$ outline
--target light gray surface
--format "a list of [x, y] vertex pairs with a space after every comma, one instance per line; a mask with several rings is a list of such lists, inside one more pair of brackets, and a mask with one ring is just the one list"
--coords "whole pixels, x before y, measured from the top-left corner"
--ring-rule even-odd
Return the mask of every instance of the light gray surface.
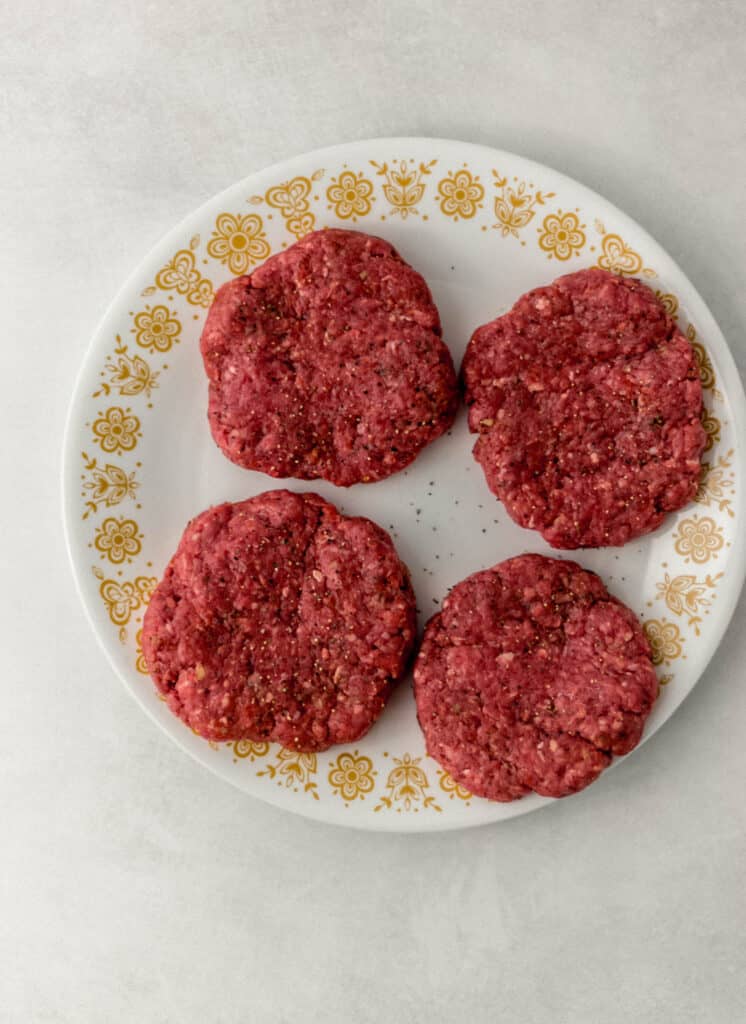
[[704, 679], [672, 721], [628, 763], [578, 797], [498, 827], [434, 837], [375, 836], [316, 825], [247, 799], [193, 763], [152, 726], [116, 681], [95, 644], [74, 593], [62, 543], [58, 494], [61, 430], [75, 374], [95, 323], [123, 279], [160, 235], [205, 198], [253, 170], [300, 151], [361, 136], [428, 134], [493, 144], [546, 162], [594, 187], [646, 226], [683, 266], [715, 313], [744, 371], [746, 231], [746, 9], [739, 3], [536, 3], [419, 2], [357, 5], [339, 2], [203, 4], [187, 0], [105, 6], [73, 0], [66, 5], [5, 3], [0, 14], [0, 269], [4, 296], [0, 468], [6, 510], [0, 543], [3, 722], [0, 758], [3, 834], [0, 840], [0, 1019], [15, 1022], [345, 1022], [545, 1022], [734, 1022], [746, 1020], [744, 840], [746, 836], [745, 603]]

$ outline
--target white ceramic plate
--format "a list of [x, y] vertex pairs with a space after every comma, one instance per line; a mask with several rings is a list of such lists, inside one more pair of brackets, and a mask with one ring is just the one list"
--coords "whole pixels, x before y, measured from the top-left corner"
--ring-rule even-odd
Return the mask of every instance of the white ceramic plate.
[[442, 316], [445, 337], [457, 367], [473, 328], [509, 308], [521, 293], [570, 271], [594, 264], [645, 279], [678, 318], [700, 355], [710, 441], [699, 499], [641, 541], [620, 548], [566, 553], [600, 574], [611, 590], [640, 614], [653, 646], [663, 689], [645, 730], [651, 737], [693, 687], [722, 637], [743, 581], [746, 534], [744, 523], [744, 394], [731, 356], [712, 315], [679, 267], [639, 226], [599, 196], [557, 172], [512, 154], [453, 141], [395, 138], [353, 143], [311, 153], [252, 175], [203, 205], [163, 240], [126, 283], [96, 332], [80, 375], [69, 417], [64, 460], [64, 509], [70, 554], [82, 601], [111, 663], [141, 706], [187, 752], [240, 789], [290, 810], [334, 823], [380, 830], [421, 831], [467, 827], [523, 814], [548, 802], [536, 795], [503, 805], [471, 797], [425, 755], [409, 682], [402, 683], [376, 727], [358, 744], [317, 755], [296, 754], [268, 744], [212, 745], [194, 735], [168, 711], [145, 672], [137, 643], [144, 607], [189, 518], [213, 503], [242, 499], [275, 487], [317, 491], [348, 513], [367, 515], [389, 529], [412, 574], [423, 624], [451, 586], [472, 572], [524, 551], [548, 552], [539, 535], [517, 527], [490, 493], [475, 461], [463, 411], [450, 434], [429, 447], [408, 470], [380, 483], [341, 489], [323, 482], [278, 481], [231, 465], [211, 440], [206, 421], [207, 388], [197, 343], [214, 290], [232, 275], [246, 272], [311, 229], [327, 226], [354, 227], [386, 237], [427, 279]]

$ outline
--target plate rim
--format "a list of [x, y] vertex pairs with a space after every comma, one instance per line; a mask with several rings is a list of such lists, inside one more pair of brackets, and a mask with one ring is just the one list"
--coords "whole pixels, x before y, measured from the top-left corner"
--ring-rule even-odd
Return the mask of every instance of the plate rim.
[[[84, 595], [82, 573], [73, 552], [74, 494], [71, 471], [73, 460], [72, 441], [78, 408], [87, 397], [80, 387], [106, 325], [142, 273], [142, 268], [183, 238], [188, 225], [220, 201], [260, 175], [288, 175], [295, 164], [305, 166], [309, 161], [327, 160], [356, 149], [385, 146], [393, 150], [407, 146], [453, 147], [482, 159], [519, 161], [539, 173], [548, 172], [556, 181], [584, 194], [590, 200], [601, 203], [625, 227], [640, 235], [672, 274], [687, 284], [687, 308], [693, 311], [700, 332], [709, 339], [719, 338], [718, 359], [728, 379], [727, 396], [736, 436], [746, 436], [746, 395], [741, 377], [726, 337], [694, 284], [676, 261], [648, 230], [599, 192], [547, 164], [498, 147], [437, 136], [381, 136], [347, 141], [297, 154], [256, 169], [212, 195], [189, 212], [159, 238], [139, 260], [112, 297], [94, 327], [78, 367], [66, 415], [61, 446], [61, 505], [65, 546], [76, 590], [88, 623], [111, 669], [149, 719], [181, 750], [245, 796], [255, 798], [274, 807], [328, 825], [362, 831], [407, 834], [454, 831], [500, 824], [559, 801], [551, 798], [525, 799], [502, 805], [503, 813], [499, 819], [467, 821], [419, 817], [414, 821], [393, 816], [387, 817], [343, 820], [325, 813], [325, 805], [274, 800], [275, 793], [249, 792], [220, 770], [216, 762], [192, 749], [160, 722], [145, 700], [115, 662]], [[732, 586], [722, 596], [713, 630], [711, 649], [691, 687], [674, 701], [665, 720], [652, 732], [646, 732], [630, 754], [614, 758], [605, 775], [631, 756], [668, 723], [705, 674], [720, 647], [733, 618], [746, 578], [746, 533], [737, 534], [728, 556]], [[743, 481], [739, 476], [739, 493], [743, 493]]]

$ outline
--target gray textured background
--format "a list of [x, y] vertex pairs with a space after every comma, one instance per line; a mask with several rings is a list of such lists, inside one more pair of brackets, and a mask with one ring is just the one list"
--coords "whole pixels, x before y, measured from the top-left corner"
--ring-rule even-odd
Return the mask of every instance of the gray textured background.
[[498, 3], [411, 0], [407, 3], [154, 2], [10, 4], [0, 6], [0, 276], [4, 298], [0, 470], [5, 499], [0, 551], [0, 636], [3, 642], [0, 877], [0, 1019], [15, 1022], [185, 1022], [347, 1024], [430, 1022], [734, 1023], [746, 1020], [745, 926], [746, 730], [744, 603], [708, 673], [677, 715], [636, 757], [578, 798], [497, 827], [435, 837], [370, 835], [316, 825], [250, 800], [191, 762], [151, 725], [115, 680], [83, 619], [63, 552], [58, 495], [61, 430], [76, 371], [97, 319], [123, 279], [162, 233], [211, 194], [270, 162], [325, 144], [374, 135], [428, 134], [493, 144], [545, 162], [594, 187], [642, 223], [680, 262], [715, 312], [743, 372], [746, 363], [744, 281], [746, 261], [746, 8], [738, 2]]

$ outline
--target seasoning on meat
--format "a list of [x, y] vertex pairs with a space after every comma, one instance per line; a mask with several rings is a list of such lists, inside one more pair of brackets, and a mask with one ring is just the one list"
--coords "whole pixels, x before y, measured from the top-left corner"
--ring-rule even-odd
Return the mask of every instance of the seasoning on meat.
[[509, 313], [475, 330], [462, 365], [471, 431], [480, 435], [473, 450], [491, 490], [503, 501], [514, 520], [522, 526], [537, 529], [554, 548], [615, 546], [655, 529], [668, 513], [686, 505], [697, 492], [705, 434], [700, 423], [702, 393], [694, 351], [652, 291], [645, 284], [594, 268], [568, 275], [522, 296]]
[[428, 623], [414, 671], [417, 712], [429, 753], [468, 791], [495, 801], [512, 801], [532, 791], [558, 798], [579, 791], [597, 778], [614, 755], [625, 754], [637, 745], [658, 691], [649, 644], [633, 612], [609, 594], [599, 577], [573, 562], [525, 554], [468, 577], [453, 589], [442, 608]]
[[439, 316], [425, 281], [386, 241], [358, 232], [331, 229], [313, 233], [271, 258], [250, 275], [234, 279], [219, 289], [202, 333], [201, 350], [210, 385], [208, 416], [214, 439], [229, 459], [244, 467], [263, 471], [273, 477], [322, 478], [343, 486], [382, 479], [407, 466], [424, 446], [438, 437], [452, 424], [458, 402], [455, 373], [449, 352], [442, 340]]
[[321, 751], [332, 745], [355, 741], [367, 732], [383, 710], [392, 686], [405, 671], [415, 635], [415, 602], [409, 576], [387, 533], [368, 519], [347, 517], [318, 496], [278, 490], [235, 504], [224, 504], [207, 510], [190, 522], [151, 600], [144, 619], [142, 645], [148, 669], [171, 710], [198, 734], [213, 741], [271, 740], [298, 751]]

